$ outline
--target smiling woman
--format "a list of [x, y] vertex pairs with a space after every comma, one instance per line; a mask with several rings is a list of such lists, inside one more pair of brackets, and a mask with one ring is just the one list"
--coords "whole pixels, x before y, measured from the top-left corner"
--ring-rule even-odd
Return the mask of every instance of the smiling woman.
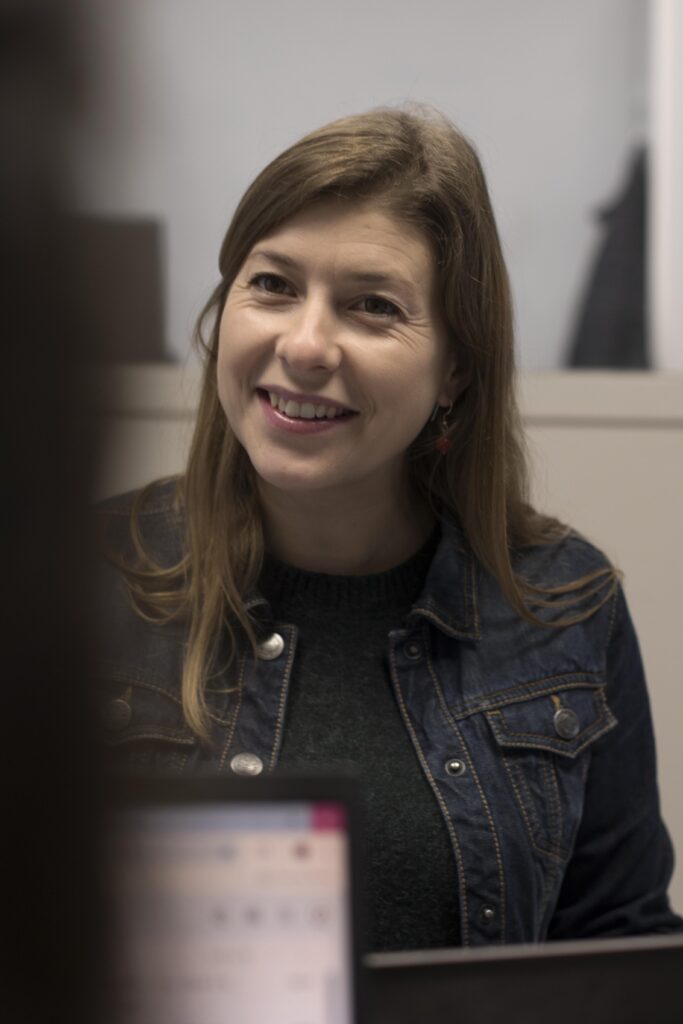
[[[432, 255], [425, 237], [369, 201], [353, 204], [328, 199], [294, 216], [251, 251], [230, 289], [220, 319], [217, 371], [218, 394], [229, 425], [248, 455], [256, 474], [260, 503], [267, 521], [279, 525], [278, 555], [291, 564], [324, 572], [330, 569], [330, 556], [351, 517], [363, 505], [374, 506], [373, 524], [363, 524], [340, 567], [347, 572], [379, 571], [397, 565], [415, 551], [433, 526], [415, 512], [405, 454], [437, 406], [452, 405], [457, 391], [455, 356], [437, 302]], [[297, 532], [274, 511], [283, 498], [297, 494]], [[320, 533], [323, 510], [325, 535], [312, 545], [312, 530]]]
[[673, 851], [659, 813], [652, 729], [638, 645], [616, 572], [600, 552], [571, 530], [531, 509], [513, 383], [512, 317], [508, 283], [486, 185], [474, 149], [452, 125], [437, 115], [382, 109], [323, 126], [280, 155], [257, 177], [238, 206], [219, 255], [221, 278], [202, 316], [199, 335], [207, 362], [188, 470], [180, 477], [105, 503], [100, 512], [110, 557], [101, 652], [109, 739], [117, 760], [140, 767], [251, 774], [283, 767], [322, 771], [352, 770], [364, 779], [367, 805], [372, 948], [394, 949], [673, 930], [682, 927], [666, 900]]

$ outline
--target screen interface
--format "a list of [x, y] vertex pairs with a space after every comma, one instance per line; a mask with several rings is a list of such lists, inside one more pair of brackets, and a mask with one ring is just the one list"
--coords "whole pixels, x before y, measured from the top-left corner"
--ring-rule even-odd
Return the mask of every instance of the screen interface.
[[161, 806], [115, 812], [111, 846], [114, 930], [112, 1003], [117, 1024], [347, 1024], [352, 1024], [349, 854], [344, 805], [335, 803], [257, 804]]

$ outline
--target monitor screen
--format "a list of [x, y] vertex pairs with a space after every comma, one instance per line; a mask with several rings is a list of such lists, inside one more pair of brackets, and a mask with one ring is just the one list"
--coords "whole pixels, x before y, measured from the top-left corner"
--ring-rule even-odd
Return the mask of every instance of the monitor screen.
[[142, 806], [114, 811], [110, 848], [112, 856], [114, 1003], [116, 1024], [226, 1024], [352, 1024], [352, 947], [349, 839], [345, 804], [315, 800], [296, 802], [183, 803]]

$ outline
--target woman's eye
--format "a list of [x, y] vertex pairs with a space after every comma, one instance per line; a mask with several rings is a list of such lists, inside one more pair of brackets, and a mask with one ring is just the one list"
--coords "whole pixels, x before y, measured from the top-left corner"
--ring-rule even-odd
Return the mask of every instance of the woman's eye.
[[260, 273], [253, 276], [250, 280], [250, 284], [260, 290], [272, 294], [292, 294], [291, 286], [282, 278], [278, 275], [271, 273]]
[[388, 300], [377, 296], [366, 296], [357, 304], [357, 308], [360, 308], [362, 312], [379, 317], [395, 317], [400, 315], [400, 310], [395, 304]]

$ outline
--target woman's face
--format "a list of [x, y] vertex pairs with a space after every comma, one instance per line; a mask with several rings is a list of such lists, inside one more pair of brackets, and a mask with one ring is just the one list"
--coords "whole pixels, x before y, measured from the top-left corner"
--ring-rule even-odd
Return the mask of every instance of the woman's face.
[[232, 429], [245, 448], [262, 484], [292, 492], [356, 489], [407, 486], [406, 450], [430, 417], [435, 404], [448, 405], [455, 390], [454, 358], [437, 311], [433, 257], [423, 234], [370, 203], [349, 206], [329, 200], [296, 216], [254, 246], [230, 289], [220, 323], [217, 380], [219, 398]]

